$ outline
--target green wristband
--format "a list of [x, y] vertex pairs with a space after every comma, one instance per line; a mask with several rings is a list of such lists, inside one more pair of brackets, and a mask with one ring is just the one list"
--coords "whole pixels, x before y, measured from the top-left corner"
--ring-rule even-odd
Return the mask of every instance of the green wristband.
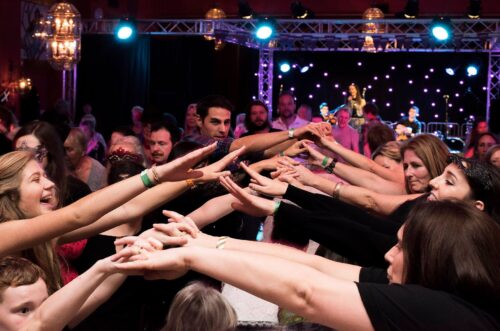
[[147, 173], [147, 170], [143, 170], [140, 174], [140, 177], [143, 183], [146, 188], [150, 188], [154, 186], [154, 184], [150, 179]]
[[327, 166], [329, 157], [325, 156], [324, 157], [321, 164], [324, 169], [326, 166]]
[[285, 154], [282, 150], [280, 153], [279, 151], [279, 156], [282, 157], [286, 156], [285, 155]]
[[280, 206], [281, 202], [281, 200], [276, 200], [275, 202], [273, 214], [274, 215], [276, 214]]

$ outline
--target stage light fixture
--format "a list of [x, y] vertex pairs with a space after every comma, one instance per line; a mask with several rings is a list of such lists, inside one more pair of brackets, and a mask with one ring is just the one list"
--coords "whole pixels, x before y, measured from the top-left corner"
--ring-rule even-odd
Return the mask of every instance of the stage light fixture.
[[306, 65], [300, 68], [300, 70], [301, 73], [307, 73], [305, 72], [309, 71], [310, 67], [307, 65]]
[[253, 10], [249, 4], [248, 1], [244, 0], [238, 0], [238, 12], [240, 17], [244, 19], [251, 19], [253, 18], [255, 14]]
[[121, 19], [115, 29], [115, 36], [120, 40], [124, 41], [132, 39], [136, 34], [136, 27], [134, 23], [130, 19], [126, 18], [127, 19]]
[[419, 1], [417, 0], [408, 0], [405, 6], [403, 14], [404, 18], [411, 19], [413, 19], [417, 17], [419, 12]]
[[469, 2], [469, 6], [467, 10], [467, 17], [471, 19], [478, 19], [480, 18], [481, 6], [481, 0], [470, 0]]
[[297, 19], [306, 19], [311, 18], [315, 15], [314, 14], [311, 10], [303, 6], [303, 4], [299, 1], [293, 1], [291, 4], [290, 9], [291, 7], [292, 16]]
[[467, 76], [469, 77], [476, 76], [478, 73], [478, 67], [475, 65], [470, 65], [466, 68]]
[[438, 19], [434, 19], [430, 27], [431, 34], [433, 38], [437, 41], [441, 42], [445, 42], [451, 39], [452, 33], [451, 23], [450, 23], [449, 19], [440, 18]]
[[452, 68], [449, 67], [445, 69], [445, 71], [448, 75], [453, 76], [455, 75], [455, 70]]
[[274, 24], [270, 19], [266, 18], [261, 20], [257, 23], [255, 34], [258, 39], [264, 41], [268, 40], [273, 36], [274, 32]]
[[286, 73], [290, 71], [291, 67], [289, 63], [287, 62], [282, 62], [280, 65], [280, 70], [282, 73]]

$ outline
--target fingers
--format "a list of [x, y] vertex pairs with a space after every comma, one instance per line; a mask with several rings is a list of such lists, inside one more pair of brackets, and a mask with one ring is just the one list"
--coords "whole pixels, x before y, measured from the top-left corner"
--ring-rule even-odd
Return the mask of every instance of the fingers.
[[183, 215], [178, 213], [174, 211], [166, 210], [162, 210], [162, 214], [165, 216], [170, 218], [176, 221], [183, 221], [181, 220], [185, 217]]
[[251, 177], [261, 184], [264, 184], [266, 178], [255, 171], [242, 162], [241, 161], [240, 165]]

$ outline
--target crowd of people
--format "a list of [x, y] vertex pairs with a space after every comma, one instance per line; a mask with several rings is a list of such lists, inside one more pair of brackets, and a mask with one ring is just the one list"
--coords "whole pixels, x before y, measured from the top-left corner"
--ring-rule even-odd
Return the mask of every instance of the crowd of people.
[[[366, 103], [358, 86], [351, 84], [345, 104], [332, 111], [323, 103], [316, 114], [309, 105], [298, 106], [293, 92], [282, 91], [277, 102], [277, 117], [272, 120], [268, 103], [252, 100], [233, 128], [234, 107], [224, 96], [210, 95], [187, 107], [182, 128], [173, 114], [153, 112], [137, 105], [131, 109], [131, 125], [112, 128], [108, 141], [99, 133], [96, 118], [88, 106], [77, 126], [59, 112], [43, 114], [40, 119], [19, 127], [12, 111], [0, 106], [0, 234], [0, 330], [210, 330], [500, 330], [500, 147], [497, 135], [488, 131], [488, 123], [480, 118], [468, 137], [464, 153], [452, 153], [444, 141], [435, 135], [423, 133], [416, 105], [394, 126], [383, 121], [375, 104]], [[232, 288], [230, 297], [224, 289]]]

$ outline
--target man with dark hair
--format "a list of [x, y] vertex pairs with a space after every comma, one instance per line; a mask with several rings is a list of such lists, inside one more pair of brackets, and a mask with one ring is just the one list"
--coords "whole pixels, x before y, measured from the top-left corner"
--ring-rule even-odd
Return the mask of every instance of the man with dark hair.
[[296, 111], [296, 105], [295, 101], [294, 96], [290, 91], [284, 91], [279, 97], [278, 106], [278, 110], [279, 118], [275, 120], [272, 124], [273, 128], [280, 130], [287, 130], [293, 128], [298, 128], [307, 125], [309, 122], [297, 116]]
[[399, 120], [396, 128], [396, 132], [401, 136], [412, 137], [416, 135], [421, 133], [422, 124], [417, 118], [419, 115], [419, 108], [414, 105], [408, 110], [408, 116], [403, 118]]
[[180, 138], [180, 130], [176, 127], [165, 121], [160, 122], [156, 122], [151, 125], [151, 132], [149, 140], [148, 140], [151, 158], [151, 163], [158, 165], [166, 163], [167, 161], [173, 146]]
[[246, 110], [245, 125], [248, 131], [242, 135], [242, 137], [259, 133], [264, 133], [281, 131], [271, 127], [271, 123], [269, 121], [269, 113], [268, 108], [266, 104], [259, 100], [254, 100], [248, 105]]
[[215, 141], [218, 141], [218, 149], [211, 155], [210, 160], [214, 161], [219, 159], [228, 153], [241, 147], [246, 146], [245, 153], [262, 152], [264, 157], [269, 157], [277, 154], [285, 149], [295, 142], [295, 138], [300, 139], [308, 135], [321, 135], [330, 134], [330, 126], [324, 123], [313, 123], [296, 129], [292, 125], [287, 131], [271, 132], [255, 136], [248, 136], [235, 139], [228, 137], [230, 126], [233, 106], [224, 96], [213, 95], [203, 98], [197, 105], [197, 124], [200, 129], [200, 134], [183, 137], [183, 141], [191, 141], [199, 143], [201, 145], [207, 145]]
[[365, 123], [361, 126], [360, 145], [360, 150], [365, 156], [370, 157], [371, 153], [370, 149], [368, 145], [368, 140], [367, 136], [369, 129], [376, 125], [383, 124], [380, 116], [379, 115], [379, 110], [376, 104], [371, 103], [367, 103], [363, 108]]

